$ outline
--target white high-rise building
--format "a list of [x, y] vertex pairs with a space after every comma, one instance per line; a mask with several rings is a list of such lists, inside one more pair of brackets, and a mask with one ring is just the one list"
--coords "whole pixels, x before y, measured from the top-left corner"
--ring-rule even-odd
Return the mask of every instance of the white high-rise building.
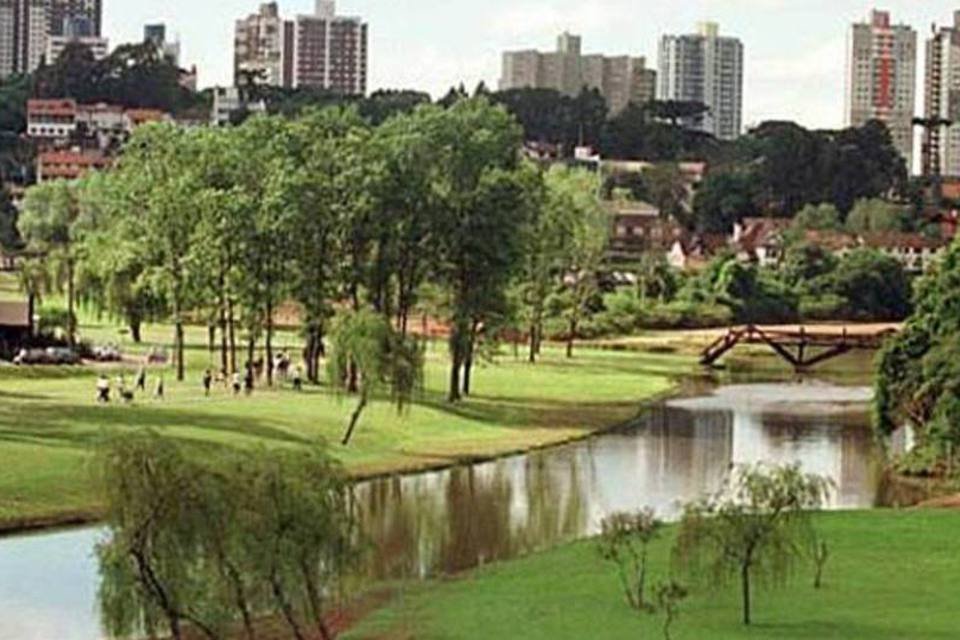
[[17, 2], [13, 0], [0, 0], [0, 79], [8, 77], [14, 73], [17, 56], [16, 55], [16, 20]]
[[933, 32], [926, 44], [925, 103], [924, 117], [931, 125], [924, 133], [922, 152], [922, 167], [924, 175], [960, 176], [960, 10], [954, 13], [954, 23], [952, 27], [933, 28]]
[[659, 54], [659, 82], [658, 99], [668, 101], [698, 102], [704, 104], [708, 110], [703, 116], [685, 122], [686, 126], [711, 134], [720, 139], [730, 140], [739, 136], [742, 128], [744, 49], [740, 39], [719, 36], [719, 25], [712, 23], [701, 23], [698, 34], [668, 35], [661, 39]]
[[916, 112], [915, 99], [916, 89], [917, 33], [907, 25], [892, 25], [889, 12], [873, 11], [868, 22], [856, 23], [851, 27], [848, 44], [847, 100], [846, 119], [847, 126], [861, 126], [872, 119], [884, 122], [890, 131], [894, 144], [906, 161], [908, 170], [913, 166], [913, 121]]
[[235, 27], [234, 56], [234, 81], [237, 86], [245, 84], [247, 74], [258, 74], [260, 83], [271, 86], [289, 86], [284, 76], [284, 22], [279, 13], [277, 2], [261, 4], [258, 12], [236, 21]]

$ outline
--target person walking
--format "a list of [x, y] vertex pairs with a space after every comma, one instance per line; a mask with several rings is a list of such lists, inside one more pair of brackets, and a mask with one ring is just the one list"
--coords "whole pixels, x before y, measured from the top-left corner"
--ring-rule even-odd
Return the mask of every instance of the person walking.
[[100, 374], [96, 382], [97, 400], [98, 403], [107, 404], [110, 400], [110, 382], [106, 375]]
[[232, 385], [233, 391], [235, 396], [239, 394], [242, 387], [240, 373], [235, 371], [232, 376]]
[[292, 379], [293, 389], [298, 392], [302, 391], [302, 373], [301, 369], [298, 364], [294, 369]]
[[210, 397], [211, 387], [213, 382], [213, 378], [212, 373], [210, 369], [206, 369], [203, 375], [202, 380], [205, 396]]

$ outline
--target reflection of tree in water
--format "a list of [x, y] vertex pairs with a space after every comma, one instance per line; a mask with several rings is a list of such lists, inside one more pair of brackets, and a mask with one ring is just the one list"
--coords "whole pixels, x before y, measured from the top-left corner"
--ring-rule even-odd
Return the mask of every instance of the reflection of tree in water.
[[417, 577], [462, 571], [484, 563], [512, 557], [524, 551], [543, 547], [581, 535], [586, 530], [586, 512], [582, 474], [577, 456], [572, 455], [554, 460], [544, 456], [534, 456], [469, 467], [460, 467], [434, 474], [369, 482], [355, 487], [354, 494], [364, 534], [370, 542], [368, 573], [377, 578]]

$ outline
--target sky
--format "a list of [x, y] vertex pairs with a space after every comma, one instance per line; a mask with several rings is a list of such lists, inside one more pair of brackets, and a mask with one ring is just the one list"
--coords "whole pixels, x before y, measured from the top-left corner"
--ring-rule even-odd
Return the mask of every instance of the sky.
[[[661, 34], [694, 32], [699, 21], [718, 21], [722, 34], [740, 37], [745, 47], [744, 123], [747, 127], [767, 119], [791, 119], [811, 128], [843, 126], [843, 116], [846, 37], [850, 23], [864, 19], [875, 4], [854, 0], [338, 0], [338, 14], [362, 16], [370, 25], [369, 91], [384, 88], [413, 88], [439, 95], [461, 81], [470, 89], [482, 80], [495, 89], [500, 73], [501, 53], [506, 50], [535, 48], [552, 51], [558, 34], [565, 30], [582, 35], [584, 53], [647, 56], [649, 66], [656, 67], [657, 47]], [[182, 64], [199, 66], [201, 86], [231, 83], [234, 20], [257, 10], [260, 0], [104, 0], [104, 30], [112, 45], [141, 39], [144, 23], [162, 21], [182, 42]], [[954, 10], [960, 10], [960, 0], [887, 0], [877, 8], [891, 11], [894, 22], [904, 22], [917, 29], [922, 61], [923, 43], [933, 23], [950, 24]], [[284, 17], [313, 12], [314, 0], [278, 0]], [[918, 109], [922, 108], [922, 91], [918, 91]], [[918, 83], [923, 76], [918, 66]]]

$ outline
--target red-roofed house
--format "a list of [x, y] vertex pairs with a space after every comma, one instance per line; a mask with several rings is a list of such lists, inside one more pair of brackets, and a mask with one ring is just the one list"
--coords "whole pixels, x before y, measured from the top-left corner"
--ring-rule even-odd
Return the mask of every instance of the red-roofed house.
[[41, 152], [38, 156], [37, 165], [37, 183], [60, 179], [73, 180], [81, 177], [90, 171], [103, 169], [109, 166], [111, 160], [99, 151], [85, 151], [77, 149]]
[[77, 131], [77, 102], [71, 99], [57, 99], [53, 100], [43, 99], [32, 99], [27, 101], [27, 135], [38, 140], [68, 140]]

